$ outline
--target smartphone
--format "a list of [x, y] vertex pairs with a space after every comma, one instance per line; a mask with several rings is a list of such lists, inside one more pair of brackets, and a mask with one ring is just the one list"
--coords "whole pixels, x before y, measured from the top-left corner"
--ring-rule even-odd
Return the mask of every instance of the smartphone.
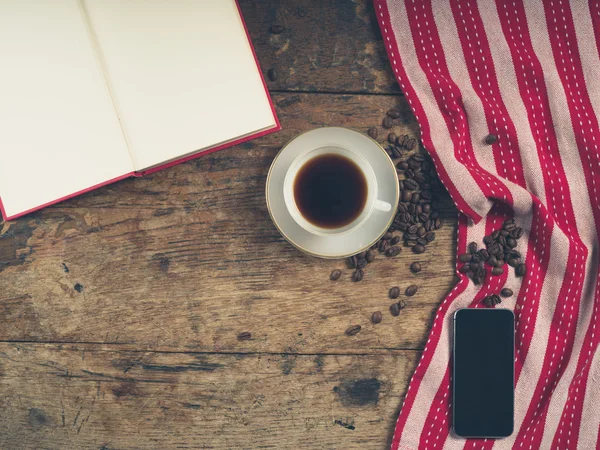
[[509, 436], [513, 433], [514, 423], [514, 316], [512, 311], [505, 309], [466, 308], [455, 311], [454, 318], [453, 364], [453, 391], [452, 410], [453, 430], [458, 437], [473, 438], [500, 438]]

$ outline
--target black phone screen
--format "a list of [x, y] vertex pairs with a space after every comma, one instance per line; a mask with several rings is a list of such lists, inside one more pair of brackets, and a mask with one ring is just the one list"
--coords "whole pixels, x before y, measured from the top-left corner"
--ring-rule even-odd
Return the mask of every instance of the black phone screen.
[[453, 428], [456, 435], [463, 437], [480, 437], [484, 438], [507, 437], [513, 432], [514, 400], [514, 316], [512, 311], [504, 309], [469, 309], [459, 309], [454, 316], [453, 381]]

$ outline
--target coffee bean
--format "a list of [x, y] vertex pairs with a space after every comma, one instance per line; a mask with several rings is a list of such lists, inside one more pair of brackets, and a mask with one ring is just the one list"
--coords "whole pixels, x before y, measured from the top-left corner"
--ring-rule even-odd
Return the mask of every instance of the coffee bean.
[[425, 252], [425, 246], [421, 245], [422, 244], [417, 244], [412, 247], [412, 251], [416, 254], [421, 254]]
[[497, 262], [497, 260], [495, 256], [490, 256], [487, 261], [491, 266], [495, 266]]
[[415, 190], [418, 188], [418, 184], [413, 180], [409, 179], [405, 180], [404, 181], [404, 186], [409, 189], [411, 190]]
[[403, 300], [399, 300], [398, 303], [399, 309], [401, 310], [405, 308], [406, 306], [406, 302]]
[[483, 239], [484, 244], [486, 245], [490, 245], [492, 243], [494, 239], [490, 236], [485, 236]]
[[388, 249], [387, 250], [385, 254], [389, 257], [394, 257], [400, 254], [401, 250], [402, 249], [398, 246], [393, 246]]
[[422, 226], [417, 229], [417, 234], [419, 237], [423, 237], [427, 233], [424, 227], [423, 228]]
[[359, 325], [353, 325], [346, 329], [345, 334], [349, 336], [353, 336], [357, 334], [361, 331], [361, 326]]
[[437, 219], [439, 217], [439, 213], [437, 211], [433, 211], [430, 215], [430, 218], [433, 220]]
[[396, 141], [397, 137], [395, 133], [389, 133], [388, 136], [388, 141], [390, 144], [394, 144]]
[[472, 255], [469, 253], [464, 253], [466, 254], [461, 254], [458, 259], [462, 262], [469, 262], [471, 259]]
[[504, 247], [507, 244], [506, 237], [502, 235], [500, 235], [497, 239], [498, 244], [499, 244]]
[[400, 313], [400, 307], [398, 302], [391, 304], [389, 309], [392, 316], [397, 317]]
[[395, 299], [399, 297], [400, 293], [400, 288], [396, 286], [394, 287], [392, 287], [389, 291], [389, 296], [391, 299]]
[[395, 236], [397, 237], [392, 238], [390, 242], [391, 245], [393, 246], [399, 244], [401, 239], [399, 236]]
[[393, 238], [393, 234], [391, 232], [387, 232], [383, 235], [382, 239], [385, 240], [391, 240]]
[[396, 166], [398, 169], [403, 170], [407, 170], [409, 167], [407, 162], [405, 161], [400, 161]]
[[377, 127], [372, 127], [368, 129], [368, 135], [373, 139], [377, 139], [378, 135], [378, 131]]
[[501, 267], [494, 267], [491, 272], [492, 272], [493, 275], [496, 276], [502, 275], [504, 273], [504, 269]]
[[509, 288], [503, 288], [500, 293], [503, 297], [510, 297], [513, 295], [513, 291]]
[[270, 81], [276, 81], [277, 77], [277, 72], [275, 68], [270, 68], [267, 73], [268, 77]]
[[490, 134], [485, 138], [485, 142], [487, 145], [491, 145], [497, 142], [498, 138], [495, 134]]
[[238, 334], [237, 339], [240, 340], [249, 340], [253, 337], [252, 336], [250, 332], [242, 332]]
[[509, 248], [513, 249], [517, 246], [517, 242], [514, 238], [510, 237], [506, 239], [506, 243]]
[[399, 119], [401, 114], [400, 111], [394, 108], [393, 108], [386, 112], [387, 116], [388, 116], [393, 119]]
[[477, 285], [481, 284], [481, 278], [477, 275], [475, 275], [471, 278], [474, 284]]
[[347, 258], [347, 264], [350, 269], [352, 269], [356, 268], [357, 264], [357, 258], [354, 256], [352, 256]]
[[473, 263], [477, 263], [481, 262], [481, 260], [480, 256], [476, 253], [471, 256], [471, 262]]
[[403, 202], [407, 202], [410, 201], [412, 193], [408, 190], [403, 190], [402, 193], [401, 199]]
[[522, 256], [518, 250], [513, 250], [510, 252], [510, 256], [513, 258], [517, 259], [521, 259], [522, 257]]
[[382, 319], [382, 313], [379, 311], [377, 311], [373, 313], [371, 317], [371, 320], [373, 324], [377, 324], [381, 323]]
[[410, 214], [412, 215], [416, 213], [416, 206], [412, 203], [411, 203], [407, 205], [407, 209]]
[[511, 257], [507, 262], [509, 266], [516, 268], [519, 264], [519, 260]]
[[422, 270], [421, 266], [419, 262], [414, 262], [410, 265], [410, 269], [413, 273], [417, 273], [421, 271]]
[[459, 272], [464, 273], [468, 273], [471, 269], [471, 267], [469, 263], [468, 263], [466, 264], [465, 264], [459, 268]]
[[[421, 173], [416, 172], [413, 178], [414, 178], [416, 182], [422, 183], [426, 180], [425, 176]], [[422, 194], [423, 198], [427, 200], [431, 198], [431, 194], [427, 191], [423, 191]]]
[[517, 265], [515, 269], [515, 275], [518, 277], [522, 277], [526, 274], [527, 270], [525, 264], [520, 263], [522, 264]]
[[366, 257], [366, 261], [369, 263], [373, 262], [376, 256], [376, 254], [373, 248], [367, 252]]
[[405, 295], [409, 296], [413, 296], [417, 293], [418, 289], [418, 286], [416, 285], [411, 285], [406, 289], [405, 294]]
[[408, 233], [412, 234], [416, 234], [418, 229], [421, 228], [417, 225], [412, 225], [407, 229]]
[[410, 198], [411, 203], [415, 204], [418, 203], [420, 196], [418, 192], [414, 192], [411, 196], [411, 200]]
[[361, 258], [357, 260], [357, 265], [355, 266], [359, 269], [364, 269], [367, 265], [367, 261], [365, 258]]
[[422, 205], [422, 212], [426, 214], [429, 214], [431, 211], [431, 205], [428, 203]]
[[520, 239], [521, 238], [523, 233], [523, 229], [520, 227], [516, 227], [518, 228], [513, 229], [510, 233], [511, 236], [516, 239]]
[[403, 203], [399, 203], [397, 209], [399, 213], [408, 212], [407, 205]]
[[381, 240], [379, 246], [379, 251], [382, 253], [386, 252], [389, 247], [389, 241], [385, 240]]
[[476, 242], [472, 242], [468, 245], [468, 249], [471, 254], [475, 254], [477, 252], [478, 248], [477, 244]]
[[382, 125], [384, 128], [389, 129], [393, 127], [393, 121], [391, 117], [387, 116], [383, 119]]
[[400, 215], [400, 221], [406, 223], [408, 223], [409, 222], [411, 217], [409, 213], [404, 213]]
[[482, 259], [483, 260], [487, 260], [491, 257], [490, 256], [489, 252], [485, 249], [480, 249], [478, 252], [478, 253]]
[[497, 259], [494, 265], [497, 268], [503, 267], [505, 265], [505, 261], [502, 259]]
[[494, 231], [491, 235], [492, 239], [495, 240], [500, 236], [500, 232], [501, 231], [498, 230]]
[[443, 222], [442, 219], [438, 218], [435, 220], [435, 224], [434, 227], [436, 230], [441, 228], [443, 226]]
[[332, 271], [330, 275], [330, 280], [332, 281], [336, 281], [340, 278], [342, 273], [341, 270], [337, 269], [336, 269]]
[[411, 139], [406, 143], [406, 147], [410, 150], [411, 150], [415, 147], [416, 141], [415, 139]]
[[362, 269], [357, 269], [352, 275], [352, 281], [357, 282], [361, 281], [363, 279], [364, 275], [364, 273]]
[[425, 234], [425, 236], [424, 236], [427, 242], [433, 242], [435, 239], [435, 233], [430, 231]]

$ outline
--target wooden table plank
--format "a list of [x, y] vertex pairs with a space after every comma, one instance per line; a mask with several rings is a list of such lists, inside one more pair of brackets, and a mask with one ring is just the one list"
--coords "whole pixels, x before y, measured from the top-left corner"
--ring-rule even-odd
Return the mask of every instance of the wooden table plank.
[[[261, 66], [265, 73], [271, 68], [276, 68], [277, 80], [268, 82], [270, 89], [293, 91], [324, 92], [401, 93], [390, 68], [371, 0], [356, 0], [352, 1], [326, 0], [322, 1], [306, 0], [283, 1], [271, 0], [240, 0], [240, 5], [244, 14]], [[286, 30], [280, 34], [268, 33], [272, 24], [282, 24]]]
[[0, 447], [8, 449], [35, 448], [55, 449], [182, 448], [244, 449], [255, 448], [300, 448], [387, 449], [397, 415], [399, 402], [417, 361], [418, 353], [413, 351], [397, 351], [368, 356], [294, 355], [218, 355], [148, 352], [115, 350], [114, 346], [30, 344], [4, 344], [0, 345]]
[[[388, 348], [422, 349], [434, 311], [453, 283], [454, 220], [457, 215], [446, 194], [442, 197], [443, 215], [450, 225], [437, 232], [436, 242], [419, 258], [407, 249], [396, 259], [380, 258], [368, 267], [364, 282], [352, 283], [347, 268], [340, 282], [329, 282], [331, 269], [345, 267], [342, 262], [321, 260], [304, 255], [285, 242], [270, 221], [264, 201], [264, 186], [269, 165], [279, 148], [296, 134], [323, 125], [339, 125], [363, 129], [379, 121], [387, 109], [399, 103], [406, 119], [394, 131], [416, 135], [416, 129], [403, 98], [381, 96], [279, 94], [274, 97], [285, 131], [138, 179], [128, 180], [4, 225], [0, 237], [0, 253], [5, 264], [0, 270], [0, 313], [5, 325], [0, 328], [0, 340], [69, 342], [126, 343], [159, 350], [189, 350], [219, 352], [376, 353]], [[396, 284], [403, 288], [415, 282], [421, 289], [398, 319], [386, 312], [392, 301], [387, 298], [388, 289]], [[384, 312], [384, 322], [376, 327], [369, 324], [369, 316], [378, 309]], [[361, 324], [365, 329], [355, 337], [344, 336], [344, 329], [353, 324]], [[407, 267], [416, 260], [423, 262], [423, 272], [414, 276]], [[253, 340], [239, 342], [236, 337], [242, 331], [252, 331]]]

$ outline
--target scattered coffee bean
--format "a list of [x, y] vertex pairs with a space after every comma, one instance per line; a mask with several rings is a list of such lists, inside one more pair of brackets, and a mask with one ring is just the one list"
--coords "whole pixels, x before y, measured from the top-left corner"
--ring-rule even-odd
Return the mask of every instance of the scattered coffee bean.
[[357, 267], [357, 260], [356, 256], [352, 256], [347, 258], [347, 264], [350, 269], [353, 269]]
[[371, 317], [371, 320], [373, 324], [377, 324], [381, 323], [382, 319], [382, 313], [379, 311], [377, 311], [373, 313]]
[[472, 242], [468, 245], [468, 249], [471, 254], [473, 254], [477, 253], [478, 248], [477, 243], [473, 242]]
[[388, 250], [389, 246], [389, 241], [385, 240], [381, 240], [379, 246], [379, 250], [381, 253], [385, 253]]
[[520, 227], [516, 227], [518, 228], [513, 229], [510, 233], [511, 236], [516, 239], [520, 239], [521, 238], [523, 233], [523, 229]]
[[398, 137], [394, 134], [396, 133], [389, 133], [388, 138], [388, 142], [392, 144], [394, 144], [397, 138]]
[[507, 262], [509, 266], [516, 268], [519, 264], [519, 260], [514, 258], [509, 258], [509, 260]]
[[346, 329], [345, 334], [348, 336], [353, 336], [359, 333], [360, 332], [362, 327], [359, 325], [353, 325]]
[[276, 81], [277, 77], [277, 72], [275, 68], [270, 68], [267, 74], [270, 81]]
[[513, 295], [513, 291], [509, 288], [503, 288], [500, 293], [502, 297], [510, 297]]
[[400, 288], [396, 286], [394, 287], [392, 287], [389, 291], [389, 297], [392, 299], [396, 299], [399, 297], [400, 293]]
[[405, 162], [407, 161], [401, 161], [395, 166], [400, 170], [404, 170], [408, 169], [408, 163]]
[[391, 304], [389, 309], [391, 314], [391, 315], [395, 317], [399, 315], [400, 311], [400, 307], [398, 302]]
[[515, 275], [518, 277], [522, 277], [526, 274], [527, 270], [525, 264], [520, 263], [522, 264], [517, 265], [515, 269]]
[[464, 253], [466, 254], [461, 254], [459, 257], [459, 261], [464, 262], [469, 262], [471, 259], [472, 255], [469, 253]]
[[357, 282], [361, 281], [363, 279], [364, 275], [364, 271], [361, 269], [357, 269], [352, 275], [352, 281]]
[[382, 125], [384, 128], [389, 129], [393, 127], [393, 121], [391, 117], [387, 116], [383, 119]]
[[485, 138], [485, 142], [487, 145], [491, 145], [497, 142], [498, 138], [495, 134], [490, 134]]
[[418, 286], [414, 285], [411, 285], [406, 289], [405, 294], [408, 296], [413, 296], [417, 293], [418, 289]]
[[368, 251], [366, 255], [366, 261], [369, 263], [373, 262], [375, 260], [376, 254], [374, 250], [372, 249]]
[[[418, 186], [417, 182], [411, 179], [406, 179], [405, 181], [404, 179], [404, 184], [405, 188], [412, 190], [416, 190], [418, 187]], [[407, 199], [406, 201], [408, 201]]]
[[368, 129], [368, 134], [371, 138], [376, 139], [377, 139], [378, 135], [378, 131], [377, 127], [372, 127]]
[[494, 294], [484, 298], [484, 304], [489, 307], [492, 307], [502, 302], [499, 296], [495, 294]]
[[361, 252], [356, 255], [357, 259], [364, 259], [366, 256], [366, 252], [367, 254], [366, 250]]
[[400, 118], [400, 111], [394, 108], [393, 108], [388, 111], [387, 112], [387, 116], [388, 116], [393, 119], [397, 119]]
[[410, 269], [413, 273], [417, 273], [421, 271], [422, 270], [421, 266], [419, 262], [414, 262], [410, 265]]
[[249, 340], [253, 337], [252, 336], [250, 332], [242, 332], [238, 334], [237, 339], [241, 341], [242, 340]]
[[492, 275], [497, 276], [502, 275], [504, 273], [504, 269], [501, 267], [494, 267], [491, 272], [492, 272]]
[[416, 254], [421, 254], [425, 252], [425, 247], [426, 246], [419, 244], [412, 246], [412, 251]]
[[391, 245], [396, 245], [400, 243], [401, 238], [399, 236], [395, 236], [397, 237], [392, 238], [390, 242]]
[[385, 254], [389, 257], [394, 257], [400, 254], [401, 250], [402, 249], [398, 246], [393, 246], [388, 249], [387, 250]]
[[398, 303], [398, 305], [401, 310], [405, 308], [406, 306], [406, 302], [403, 300], [399, 300]]
[[281, 34], [285, 30], [283, 26], [279, 24], [275, 24], [271, 26], [270, 31], [273, 34]]
[[391, 240], [393, 238], [393, 234], [392, 233], [388, 231], [389, 232], [387, 232], [383, 235], [382, 239], [387, 240]]
[[359, 269], [363, 269], [367, 266], [367, 262], [366, 258], [361, 258], [357, 260], [357, 265], [355, 266]]
[[459, 272], [462, 273], [467, 273], [471, 271], [471, 267], [469, 263], [468, 263], [466, 264], [465, 264], [459, 268]]
[[336, 281], [340, 278], [342, 273], [341, 270], [337, 269], [336, 269], [332, 271], [330, 275], [330, 280], [332, 281]]

